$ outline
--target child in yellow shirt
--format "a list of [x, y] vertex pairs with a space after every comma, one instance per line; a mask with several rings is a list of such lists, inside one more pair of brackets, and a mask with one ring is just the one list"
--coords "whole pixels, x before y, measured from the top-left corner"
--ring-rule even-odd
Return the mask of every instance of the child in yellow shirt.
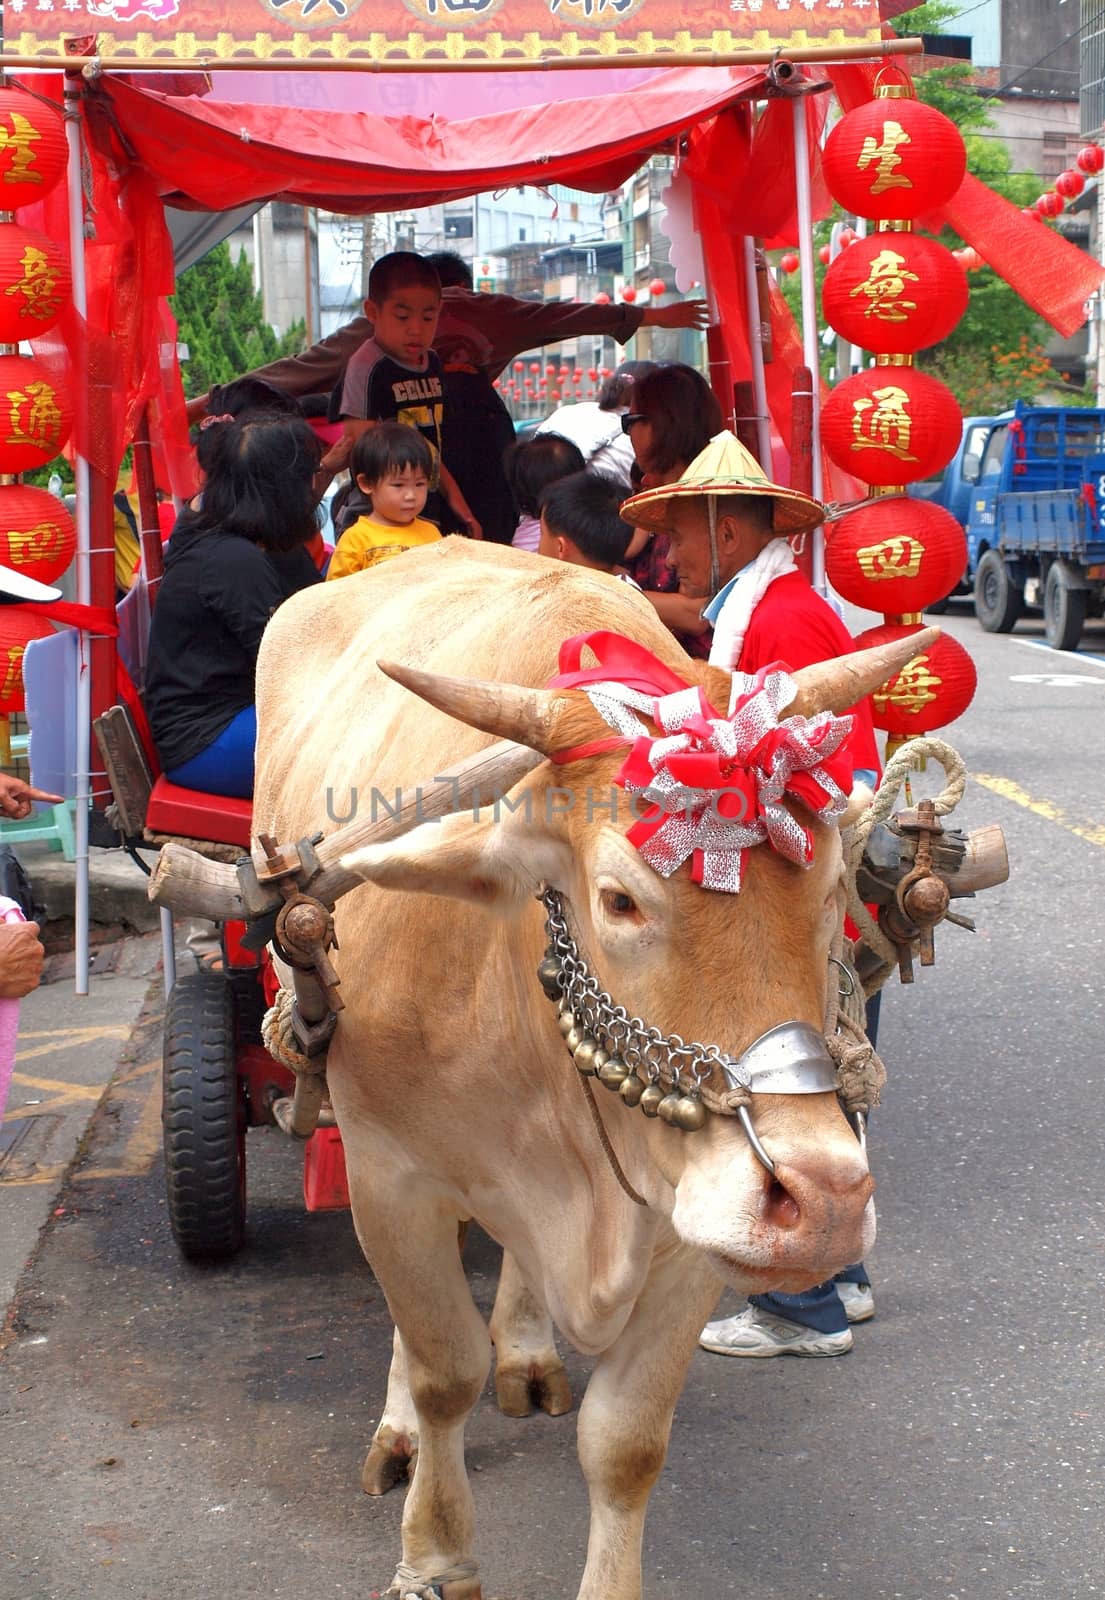
[[361, 571], [413, 548], [442, 538], [438, 527], [419, 516], [426, 504], [434, 461], [429, 444], [417, 429], [400, 422], [381, 422], [357, 438], [352, 449], [351, 470], [362, 493], [371, 497], [372, 511], [358, 518], [342, 535], [332, 557], [327, 574], [327, 581]]

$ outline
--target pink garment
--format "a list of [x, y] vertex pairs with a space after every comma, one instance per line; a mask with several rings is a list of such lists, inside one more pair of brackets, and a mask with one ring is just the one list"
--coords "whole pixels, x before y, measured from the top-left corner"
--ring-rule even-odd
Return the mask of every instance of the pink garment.
[[538, 551], [541, 531], [540, 519], [522, 515], [520, 519], [512, 539], [512, 546], [517, 549], [525, 550], [536, 553]]
[[[14, 1068], [14, 1063], [19, 1020], [20, 1004], [17, 999], [0, 998], [0, 1126], [2, 1124]], [[20, 907], [14, 900], [0, 896], [0, 923], [22, 922], [26, 920]]]

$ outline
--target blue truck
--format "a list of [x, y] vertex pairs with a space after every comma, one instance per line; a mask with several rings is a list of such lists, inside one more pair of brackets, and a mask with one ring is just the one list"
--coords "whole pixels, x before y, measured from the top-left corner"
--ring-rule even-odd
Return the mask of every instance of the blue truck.
[[965, 418], [961, 447], [939, 482], [916, 485], [915, 493], [948, 507], [965, 528], [969, 558], [964, 580], [955, 593], [972, 593], [978, 622], [989, 632], [1010, 632], [1028, 605], [1042, 606], [1046, 639], [1056, 649], [1074, 649], [1088, 616], [1101, 616], [1105, 599], [1105, 410], [1017, 405], [998, 416]]

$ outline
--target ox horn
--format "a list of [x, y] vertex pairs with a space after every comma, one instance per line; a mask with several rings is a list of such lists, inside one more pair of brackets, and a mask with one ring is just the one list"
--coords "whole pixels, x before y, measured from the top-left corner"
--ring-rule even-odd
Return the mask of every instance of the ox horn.
[[898, 640], [857, 651], [796, 670], [791, 674], [798, 686], [798, 695], [781, 714], [812, 716], [820, 712], [842, 713], [896, 675], [909, 661], [932, 647], [942, 631], [936, 627], [927, 627], [919, 632]]
[[378, 661], [377, 665], [384, 674], [435, 707], [458, 720], [503, 739], [513, 741], [545, 754], [553, 747], [554, 719], [553, 703], [559, 697], [554, 691], [431, 673], [391, 661]]

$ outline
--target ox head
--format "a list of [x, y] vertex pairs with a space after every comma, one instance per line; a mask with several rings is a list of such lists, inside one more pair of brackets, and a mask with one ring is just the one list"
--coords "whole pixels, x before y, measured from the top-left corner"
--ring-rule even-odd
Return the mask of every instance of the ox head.
[[[549, 885], [563, 898], [581, 951], [613, 1000], [657, 1031], [716, 1046], [733, 1060], [770, 1029], [791, 1021], [820, 1030], [824, 1018], [829, 948], [843, 908], [840, 825], [820, 822], [795, 800], [785, 804], [813, 840], [809, 861], [801, 865], [767, 845], [745, 851], [740, 893], [717, 893], [696, 883], [686, 866], [662, 877], [626, 836], [633, 821], [624, 790], [612, 782], [626, 751], [611, 749], [610, 728], [584, 693], [471, 681], [380, 663], [387, 674], [439, 709], [496, 737], [521, 743], [550, 757], [500, 805], [422, 828], [344, 859], [344, 865], [381, 887], [466, 898], [506, 915]], [[741, 1289], [798, 1291], [861, 1256], [873, 1238], [872, 1185], [865, 1158], [831, 1091], [808, 1094], [755, 1094], [752, 1109], [756, 1132], [774, 1159], [774, 1173], [760, 1165], [735, 1118], [711, 1117], [705, 1130], [688, 1136], [612, 1103], [606, 1118], [631, 1180], [671, 1221], [684, 1242], [707, 1251], [719, 1271]], [[936, 635], [930, 632], [795, 672], [796, 695], [781, 716], [841, 713], [892, 676]], [[551, 1061], [569, 1095], [572, 1065], [535, 977], [533, 1030], [547, 1035]], [[730, 676], [695, 664], [694, 672], [714, 703], [726, 703]], [[535, 966], [540, 953], [540, 919], [518, 934], [518, 955]]]

